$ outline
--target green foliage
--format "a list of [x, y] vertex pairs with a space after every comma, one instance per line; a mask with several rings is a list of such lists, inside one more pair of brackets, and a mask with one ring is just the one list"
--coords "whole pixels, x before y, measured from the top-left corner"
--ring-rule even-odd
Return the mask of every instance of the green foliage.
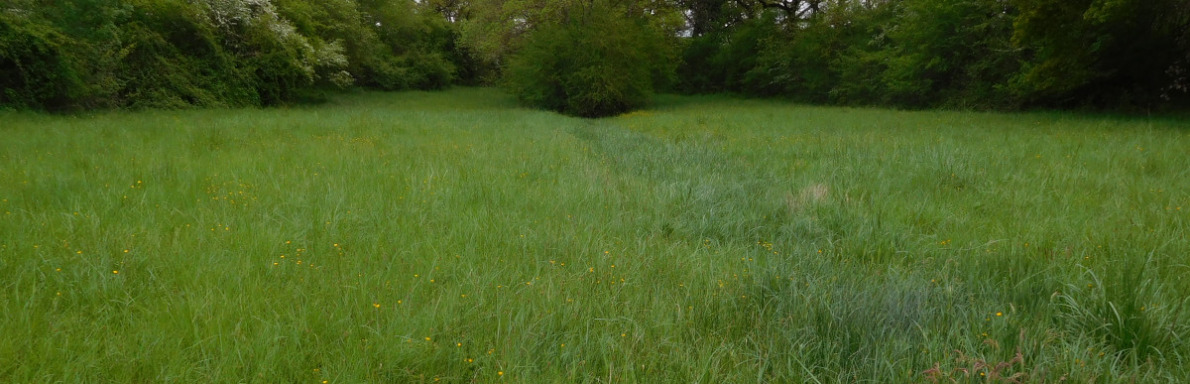
[[0, 107], [5, 106], [18, 108], [57, 109], [70, 107], [79, 96], [86, 93], [86, 87], [72, 66], [67, 55], [71, 41], [52, 27], [34, 23], [23, 17], [0, 12], [0, 73], [4, 74], [0, 79]]
[[763, 18], [746, 21], [728, 30], [715, 30], [705, 35], [694, 37], [683, 53], [684, 60], [679, 70], [681, 84], [680, 88], [695, 93], [728, 91], [737, 92], [747, 92], [750, 86], [763, 88], [765, 81], [760, 79], [762, 69], [757, 69], [758, 61], [769, 57], [763, 56], [766, 45], [778, 40], [784, 35], [773, 20], [776, 14], [768, 13]]
[[935, 0], [861, 1], [843, 0], [798, 2], [802, 8], [781, 9], [782, 2], [753, 2], [766, 11], [727, 7], [709, 7], [700, 0], [689, 0], [693, 28], [707, 31], [691, 38], [685, 46], [681, 89], [690, 92], [734, 91], [750, 95], [786, 97], [815, 103], [880, 104], [911, 108], [944, 107], [988, 109], [1011, 109], [1036, 106], [1057, 107], [1087, 106], [1112, 107], [1175, 105], [1186, 102], [1190, 86], [1190, 5], [1180, 1], [1100, 0], [1063, 1], [1057, 0]]
[[728, 92], [817, 103], [889, 105], [910, 108], [1012, 109], [1038, 107], [1153, 108], [1190, 106], [1190, 3], [1180, 0], [505, 0], [474, 1], [452, 0], [76, 0], [70, 1], [8, 0], [0, 11], [0, 67], [7, 76], [0, 81], [0, 108], [26, 109], [115, 108], [278, 105], [349, 87], [387, 90], [444, 88], [452, 84], [490, 84], [502, 80], [525, 101], [581, 116], [611, 114], [641, 106], [653, 91]]
[[1143, 1], [1135, 0], [1017, 0], [1012, 3], [1021, 11], [1015, 23], [1014, 43], [1026, 52], [1023, 70], [1012, 81], [1013, 90], [1030, 103], [1051, 106], [1098, 105], [1151, 106], [1157, 103], [1162, 89], [1168, 89], [1178, 76], [1172, 72], [1185, 58], [1185, 51], [1177, 50], [1179, 35], [1184, 34], [1188, 24], [1184, 1], [1170, 0]]
[[888, 32], [896, 27], [891, 21], [896, 17], [897, 6], [885, 5], [871, 9], [853, 8], [850, 14], [850, 23], [854, 28], [850, 43], [844, 46], [841, 53], [834, 61], [832, 67], [838, 82], [828, 91], [830, 102], [845, 105], [880, 104], [886, 103], [888, 91], [885, 82], [879, 81], [887, 71], [890, 64], [888, 52], [893, 46]]
[[657, 83], [665, 81], [672, 70], [664, 36], [654, 29], [642, 18], [624, 17], [621, 11], [600, 1], [592, 5], [572, 9], [568, 17], [560, 22], [539, 26], [526, 38], [524, 45], [511, 59], [506, 74], [506, 81], [511, 92], [526, 103], [578, 116], [595, 117], [614, 115], [642, 106], [647, 102]]
[[785, 96], [804, 101], [820, 103], [829, 101], [830, 91], [838, 82], [838, 70], [836, 66], [848, 47], [855, 43], [856, 37], [866, 40], [867, 36], [857, 36], [855, 32], [863, 30], [865, 25], [851, 22], [844, 16], [848, 10], [843, 8], [829, 10], [804, 23], [800, 28], [782, 30], [766, 37], [756, 65], [747, 72], [743, 88], [747, 93], [765, 96]]
[[133, 11], [123, 13], [124, 17], [112, 20], [117, 26], [115, 33], [120, 44], [92, 44], [105, 56], [109, 55], [115, 60], [97, 61], [89, 71], [97, 77], [96, 84], [109, 84], [110, 88], [97, 88], [95, 97], [107, 99], [108, 106], [151, 107], [177, 108], [191, 106], [236, 106], [256, 104], [263, 87], [252, 87], [251, 79], [241, 72], [234, 57], [222, 47], [215, 27], [209, 22], [204, 13], [183, 1], [154, 0], [129, 2]]
[[3, 91], [0, 106], [23, 109], [110, 108], [271, 105], [293, 102], [320, 91], [354, 86], [390, 90], [414, 88], [428, 89], [445, 87], [455, 81], [457, 28], [434, 14], [421, 12], [413, 2], [366, 0], [332, 1], [285, 0], [79, 0], [48, 6], [22, 0], [0, 10], [0, 67], [13, 74], [0, 81]]
[[759, 17], [746, 20], [718, 32], [694, 38], [685, 51], [685, 61], [681, 69], [684, 88], [698, 92], [726, 90], [750, 95], [783, 97], [810, 102], [831, 102], [852, 103], [874, 100], [882, 88], [873, 88], [872, 76], [881, 74], [883, 69], [870, 44], [884, 42], [884, 22], [889, 19], [891, 6], [865, 7], [840, 1], [837, 6], [825, 9], [802, 22], [791, 25], [783, 12], [774, 11], [762, 12]]
[[[453, 36], [450, 27], [442, 20], [423, 16], [416, 13], [412, 2], [370, 0], [354, 2], [314, 2], [302, 0], [278, 0], [278, 12], [294, 23], [300, 35], [312, 37], [314, 45], [341, 47], [346, 70], [358, 84], [366, 87], [385, 90], [442, 88], [453, 81], [455, 69], [453, 63], [445, 59], [447, 50], [451, 47]], [[341, 68], [329, 67], [327, 72], [336, 73]], [[329, 73], [316, 76], [320, 78], [330, 78]]]
[[681, 50], [682, 60], [676, 71], [677, 79], [676, 89], [681, 92], [689, 94], [708, 93], [722, 91], [725, 84], [720, 74], [716, 73], [720, 69], [712, 64], [712, 58], [720, 48], [721, 43], [711, 36], [702, 35], [687, 39]]
[[1008, 79], [1017, 71], [1018, 56], [1010, 41], [1014, 16], [1004, 2], [999, 0], [906, 0], [898, 9], [898, 25], [887, 34], [892, 43], [885, 53], [888, 65], [882, 76], [889, 104], [912, 107], [941, 106], [964, 107], [1014, 107], [1011, 97], [1005, 90]]

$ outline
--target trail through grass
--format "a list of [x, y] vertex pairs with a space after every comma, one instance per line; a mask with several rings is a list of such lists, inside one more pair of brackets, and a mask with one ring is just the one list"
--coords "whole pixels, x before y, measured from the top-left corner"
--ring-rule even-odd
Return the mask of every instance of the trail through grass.
[[1190, 131], [1185, 120], [1044, 114], [1000, 114], [808, 107], [713, 97], [667, 97], [654, 108], [609, 119], [581, 120], [519, 107], [493, 90], [459, 89], [441, 93], [360, 94], [342, 97], [327, 105], [295, 109], [122, 112], [76, 117], [0, 114], [0, 342], [0, 381], [11, 382], [716, 382], [885, 382], [974, 381], [1190, 381], [1190, 281], [1182, 278], [1190, 269]]

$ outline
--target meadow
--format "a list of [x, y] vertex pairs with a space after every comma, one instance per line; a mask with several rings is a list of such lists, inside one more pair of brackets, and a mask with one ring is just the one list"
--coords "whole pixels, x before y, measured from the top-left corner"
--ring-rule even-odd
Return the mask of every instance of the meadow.
[[337, 96], [324, 105], [292, 108], [117, 112], [65, 117], [0, 111], [0, 382], [239, 382], [284, 383], [442, 382], [567, 382], [733, 383], [754, 382], [1190, 382], [1190, 207], [1190, 120], [1042, 112], [1011, 114], [815, 107], [722, 97], [663, 96], [650, 108], [612, 118], [580, 119], [519, 107], [512, 98], [491, 89], [455, 89], [437, 93], [362, 93]]

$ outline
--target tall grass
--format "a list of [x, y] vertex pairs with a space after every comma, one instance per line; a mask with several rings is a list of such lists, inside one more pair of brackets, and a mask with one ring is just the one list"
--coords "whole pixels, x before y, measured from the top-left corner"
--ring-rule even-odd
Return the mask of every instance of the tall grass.
[[652, 109], [609, 119], [585, 120], [518, 108], [508, 97], [489, 90], [463, 89], [440, 93], [365, 94], [341, 97], [328, 105], [297, 109], [118, 112], [82, 117], [0, 114], [0, 364], [0, 382], [740, 382], [1119, 381], [1162, 382], [1190, 380], [1190, 282], [1181, 277], [1190, 271], [1190, 135], [1184, 120], [1060, 114], [995, 114], [808, 107], [721, 98], [669, 97]]

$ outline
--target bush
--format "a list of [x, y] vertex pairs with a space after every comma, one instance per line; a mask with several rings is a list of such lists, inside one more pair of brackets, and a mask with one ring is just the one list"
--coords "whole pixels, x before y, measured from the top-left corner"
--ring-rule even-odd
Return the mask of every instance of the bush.
[[0, 72], [5, 75], [0, 77], [0, 106], [9, 106], [17, 108], [60, 109], [72, 107], [76, 101], [86, 93], [86, 88], [66, 56], [70, 40], [51, 27], [32, 23], [23, 18], [0, 13]]
[[1130, 0], [1108, 1], [1078, 0], [1019, 0], [1016, 5], [1020, 11], [1013, 24], [1013, 42], [1023, 51], [1022, 69], [1011, 81], [1011, 89], [1028, 104], [1047, 107], [1153, 107], [1167, 101], [1162, 92], [1180, 79], [1184, 82], [1184, 67], [1187, 56], [1179, 47], [1178, 37], [1185, 34], [1190, 24], [1190, 8], [1181, 0]]
[[625, 17], [615, 8], [598, 1], [590, 6], [573, 8], [564, 21], [536, 27], [526, 39], [523, 47], [511, 58], [506, 74], [506, 83], [511, 92], [524, 102], [568, 114], [585, 117], [597, 117], [615, 115], [641, 106], [648, 102], [656, 84], [664, 81], [666, 72], [673, 70], [665, 62], [670, 62], [664, 42], [664, 36], [652, 28], [643, 18]]
[[345, 70], [356, 84], [364, 87], [385, 90], [398, 90], [411, 88], [426, 89], [442, 88], [454, 80], [454, 65], [442, 57], [451, 42], [441, 42], [440, 35], [451, 40], [454, 36], [443, 23], [417, 13], [412, 2], [371, 0], [335, 2], [300, 0], [276, 0], [278, 14], [293, 24], [298, 34], [307, 37], [316, 51], [322, 51], [321, 47], [336, 47], [342, 59], [341, 65], [328, 66], [323, 59], [315, 68], [315, 80], [322, 83]]
[[890, 28], [889, 37], [893, 43], [885, 53], [889, 67], [883, 76], [888, 104], [909, 107], [924, 107], [933, 106], [994, 108], [1015, 107], [1015, 102], [1004, 86], [1019, 67], [1019, 59], [1011, 43], [1014, 15], [998, 0], [909, 0], [902, 3], [897, 28]]
[[8, 0], [0, 12], [0, 107], [20, 109], [115, 108], [270, 105], [301, 101], [324, 90], [355, 85], [386, 90], [443, 88], [454, 82], [457, 56], [455, 26], [431, 14], [421, 13], [413, 2], [377, 0], [325, 1], [305, 0], [73, 0], [50, 7], [33, 0]]
[[141, 108], [182, 108], [192, 106], [237, 106], [258, 104], [259, 100], [250, 80], [236, 65], [235, 58], [222, 47], [216, 27], [209, 22], [202, 10], [181, 1], [153, 1], [129, 2], [135, 5], [135, 12], [129, 12], [126, 20], [119, 20], [119, 37], [123, 45], [92, 44], [107, 51], [100, 56], [115, 58], [110, 61], [102, 61], [90, 71], [96, 79], [95, 83], [114, 83], [114, 89], [98, 89], [97, 92], [118, 106]]
[[[748, 74], [758, 69], [758, 61], [769, 44], [769, 40], [781, 34], [779, 27], [775, 22], [776, 13], [766, 13], [759, 18], [746, 21], [734, 26], [730, 29], [712, 31], [706, 35], [693, 37], [684, 49], [682, 63], [679, 69], [681, 80], [678, 88], [688, 92], [703, 93], [729, 91], [753, 94], [751, 86], [764, 87], [761, 83], [772, 83], [757, 73]], [[772, 39], [784, 42], [786, 39]]]

